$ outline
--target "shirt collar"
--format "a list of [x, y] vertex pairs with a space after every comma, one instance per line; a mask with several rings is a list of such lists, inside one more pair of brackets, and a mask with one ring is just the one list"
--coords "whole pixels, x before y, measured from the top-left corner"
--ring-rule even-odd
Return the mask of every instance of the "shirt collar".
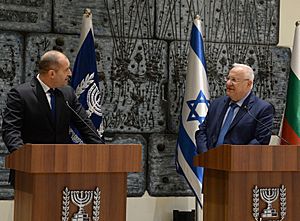
[[50, 87], [47, 86], [40, 78], [40, 74], [38, 74], [37, 77], [37, 79], [41, 85], [45, 93], [47, 93], [50, 88]]
[[[249, 95], [251, 93], [251, 89], [246, 95], [246, 96], [241, 99], [237, 102], [236, 103], [240, 108], [243, 104], [245, 100]], [[231, 100], [230, 104], [232, 102]]]

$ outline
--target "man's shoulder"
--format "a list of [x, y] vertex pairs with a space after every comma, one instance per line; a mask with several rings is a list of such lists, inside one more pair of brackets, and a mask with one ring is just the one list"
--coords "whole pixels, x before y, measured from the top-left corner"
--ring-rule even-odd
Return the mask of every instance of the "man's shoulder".
[[262, 99], [263, 98], [260, 98], [257, 96], [253, 94], [252, 97], [253, 101], [254, 99], [254, 104], [258, 105], [259, 106], [272, 106], [272, 104], [271, 103], [267, 101]]
[[57, 89], [63, 92], [71, 92], [75, 90], [71, 87], [72, 86], [67, 85], [65, 86], [58, 88]]
[[74, 90], [71, 86], [67, 85], [66, 86], [58, 88], [57, 89], [62, 92], [63, 95], [69, 97], [75, 96], [74, 95]]
[[211, 101], [209, 108], [210, 112], [218, 112], [224, 109], [222, 108], [225, 106], [228, 99], [228, 97], [226, 96], [220, 96], [222, 97], [215, 98], [215, 99]]
[[24, 93], [32, 89], [32, 82], [30, 81], [28, 82], [27, 82], [17, 85], [10, 90], [15, 91], [13, 90], [17, 91], [22, 94], [23, 93]]
[[273, 113], [274, 115], [275, 109], [273, 105], [273, 104], [254, 95], [252, 95], [252, 101], [250, 105], [249, 104], [249, 109], [250, 107], [252, 111], [255, 110], [257, 112], [265, 112], [265, 111], [269, 113]]
[[223, 96], [216, 98], [213, 100], [212, 100], [211, 104], [215, 105], [219, 104], [223, 104], [227, 102], [226, 101], [229, 99], [228, 96]]
[[221, 96], [216, 98], [212, 101], [215, 102], [226, 101], [228, 98], [228, 96]]

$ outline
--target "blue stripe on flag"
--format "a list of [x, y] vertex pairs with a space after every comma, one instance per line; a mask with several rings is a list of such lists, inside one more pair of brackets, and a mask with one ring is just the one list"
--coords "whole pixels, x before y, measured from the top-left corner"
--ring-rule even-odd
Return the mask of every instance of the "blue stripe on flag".
[[202, 63], [205, 69], [206, 70], [207, 70], [206, 66], [206, 62], [204, 54], [204, 44], [201, 32], [199, 30], [194, 23], [193, 23], [190, 42], [191, 47], [194, 51], [195, 52]]
[[197, 149], [194, 144], [191, 140], [184, 127], [182, 122], [181, 121], [179, 129], [178, 142], [180, 144], [181, 150], [187, 162], [190, 166], [192, 170], [198, 178], [202, 184], [203, 176], [203, 168], [201, 167], [197, 167], [193, 166], [193, 157], [197, 155], [197, 153], [196, 149]]

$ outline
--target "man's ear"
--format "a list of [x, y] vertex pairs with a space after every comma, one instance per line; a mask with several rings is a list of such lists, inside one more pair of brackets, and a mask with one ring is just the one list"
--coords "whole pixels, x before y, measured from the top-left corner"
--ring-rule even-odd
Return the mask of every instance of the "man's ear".
[[48, 73], [50, 77], [50, 78], [54, 78], [55, 74], [55, 71], [53, 70], [49, 70]]
[[253, 86], [253, 81], [251, 80], [248, 81], [248, 85], [250, 88], [252, 84]]

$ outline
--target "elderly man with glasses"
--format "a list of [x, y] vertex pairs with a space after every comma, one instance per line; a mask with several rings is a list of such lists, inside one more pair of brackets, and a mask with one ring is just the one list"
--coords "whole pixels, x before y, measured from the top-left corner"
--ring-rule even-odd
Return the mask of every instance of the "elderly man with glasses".
[[197, 146], [197, 151], [200, 153], [205, 152], [210, 149], [223, 144], [234, 144], [239, 145], [254, 144], [268, 144], [270, 140], [274, 114], [274, 109], [271, 104], [255, 96], [252, 91], [254, 78], [254, 74], [252, 68], [243, 64], [234, 64], [228, 75], [225, 79], [226, 83], [226, 96], [223, 96], [213, 101], [210, 106], [206, 117], [203, 123], [199, 125], [199, 130], [197, 130], [195, 135]]

